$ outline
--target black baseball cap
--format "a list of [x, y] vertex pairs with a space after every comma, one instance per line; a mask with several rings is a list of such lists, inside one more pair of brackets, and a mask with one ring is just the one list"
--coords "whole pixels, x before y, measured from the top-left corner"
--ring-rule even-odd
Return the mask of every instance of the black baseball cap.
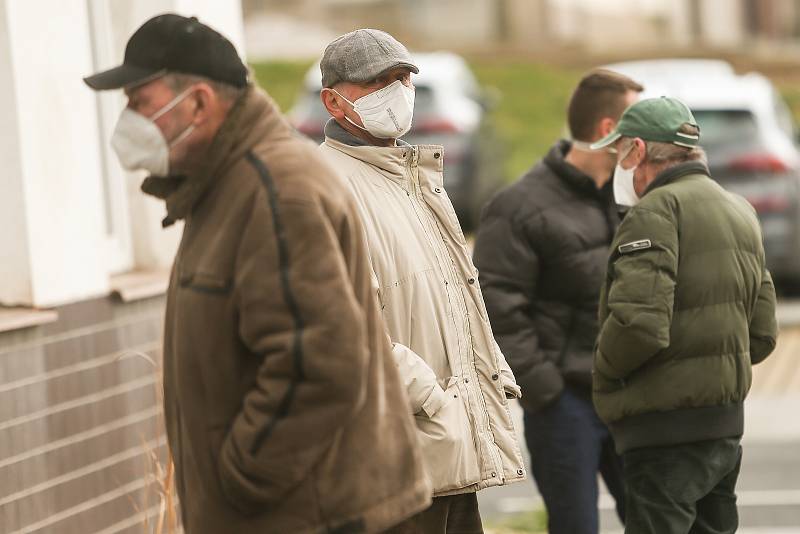
[[127, 44], [122, 65], [84, 78], [86, 84], [94, 90], [109, 90], [139, 85], [169, 72], [197, 75], [242, 88], [247, 84], [248, 72], [231, 42], [219, 33], [201, 22], [195, 17], [188, 18], [175, 14], [162, 14], [148, 20], [132, 35]]

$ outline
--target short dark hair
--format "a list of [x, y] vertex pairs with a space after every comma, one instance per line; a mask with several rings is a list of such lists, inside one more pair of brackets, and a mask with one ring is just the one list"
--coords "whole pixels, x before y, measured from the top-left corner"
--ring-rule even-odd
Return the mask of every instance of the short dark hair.
[[170, 89], [176, 94], [190, 86], [197, 83], [206, 83], [213, 89], [221, 100], [228, 103], [232, 103], [239, 99], [246, 91], [246, 87], [240, 87], [208, 78], [203, 76], [197, 75], [174, 72], [168, 72], [163, 76], [163, 80]]
[[593, 142], [592, 136], [598, 122], [604, 118], [611, 118], [618, 120], [626, 108], [625, 95], [630, 91], [643, 92], [643, 86], [628, 77], [613, 71], [605, 69], [596, 69], [583, 76], [572, 95], [568, 107], [568, 125], [573, 139], [585, 142]]

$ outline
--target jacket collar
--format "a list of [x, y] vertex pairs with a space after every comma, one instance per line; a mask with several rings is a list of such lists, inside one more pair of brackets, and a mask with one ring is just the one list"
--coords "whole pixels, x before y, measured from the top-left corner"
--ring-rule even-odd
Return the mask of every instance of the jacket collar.
[[186, 218], [200, 200], [220, 178], [228, 168], [267, 136], [273, 136], [280, 133], [291, 134], [291, 129], [278, 112], [275, 103], [260, 89], [250, 86], [231, 109], [205, 154], [203, 164], [198, 166], [200, 170], [196, 175], [169, 177], [147, 177], [141, 187], [143, 192], [166, 201], [167, 215], [162, 222], [162, 226], [169, 226], [178, 220]]
[[572, 188], [576, 190], [583, 195], [593, 197], [598, 197], [604, 199], [610, 199], [612, 180], [608, 180], [602, 189], [598, 189], [594, 179], [566, 161], [565, 158], [571, 147], [571, 141], [561, 139], [552, 147], [544, 158], [544, 164], [552, 170], [556, 176]]
[[411, 145], [399, 139], [396, 147], [382, 147], [370, 145], [345, 130], [334, 119], [330, 119], [325, 126], [325, 144], [345, 154], [365, 163], [375, 166], [385, 172], [388, 178], [403, 184], [407, 179], [405, 170], [408, 166], [416, 164], [421, 166], [432, 165], [436, 166], [441, 171], [442, 147], [437, 145], [427, 145], [421, 146]]
[[[349, 146], [371, 146], [367, 142], [344, 129], [335, 119], [331, 118], [326, 122], [324, 129], [324, 133], [326, 137], [332, 139]], [[396, 139], [396, 146], [411, 146], [410, 144], [401, 139]]]
[[710, 178], [710, 173], [707, 167], [704, 163], [697, 161], [692, 161], [673, 166], [659, 173], [653, 181], [647, 187], [642, 196], [657, 188], [674, 182], [683, 177], [690, 175], [702, 175]]

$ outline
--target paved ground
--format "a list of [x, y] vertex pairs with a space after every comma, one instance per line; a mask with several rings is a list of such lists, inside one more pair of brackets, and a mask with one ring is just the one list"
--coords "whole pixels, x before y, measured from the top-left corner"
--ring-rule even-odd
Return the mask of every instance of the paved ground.
[[[782, 330], [776, 352], [764, 363], [754, 368], [753, 388], [746, 404], [746, 429], [743, 441], [744, 451], [743, 464], [738, 486], [740, 512], [741, 534], [800, 534], [800, 302], [782, 303], [779, 314]], [[482, 516], [489, 522], [510, 514], [541, 508], [542, 503], [531, 480], [507, 487], [484, 490], [479, 494]], [[602, 531], [608, 534], [622, 532], [613, 510], [613, 500], [604, 492], [599, 501]], [[517, 407], [518, 428], [521, 428], [521, 410]]]

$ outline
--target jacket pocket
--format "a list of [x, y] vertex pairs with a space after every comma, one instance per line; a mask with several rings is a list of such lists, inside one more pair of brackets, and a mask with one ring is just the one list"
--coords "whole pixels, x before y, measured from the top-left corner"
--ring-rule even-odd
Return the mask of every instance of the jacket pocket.
[[599, 363], [602, 356], [598, 349], [596, 349], [592, 370], [592, 391], [598, 393], [611, 393], [620, 390], [626, 386], [626, 380], [619, 378], [612, 378], [603, 372], [601, 363]]
[[433, 483], [435, 494], [461, 488], [480, 482], [480, 469], [474, 441], [472, 437], [472, 427], [468, 413], [458, 386], [458, 377], [451, 377], [445, 390], [446, 402], [431, 418], [422, 413], [415, 416], [421, 445], [428, 475]]
[[232, 286], [232, 278], [198, 271], [199, 272], [181, 274], [180, 279], [180, 287], [187, 288], [201, 293], [223, 295], [230, 293]]

